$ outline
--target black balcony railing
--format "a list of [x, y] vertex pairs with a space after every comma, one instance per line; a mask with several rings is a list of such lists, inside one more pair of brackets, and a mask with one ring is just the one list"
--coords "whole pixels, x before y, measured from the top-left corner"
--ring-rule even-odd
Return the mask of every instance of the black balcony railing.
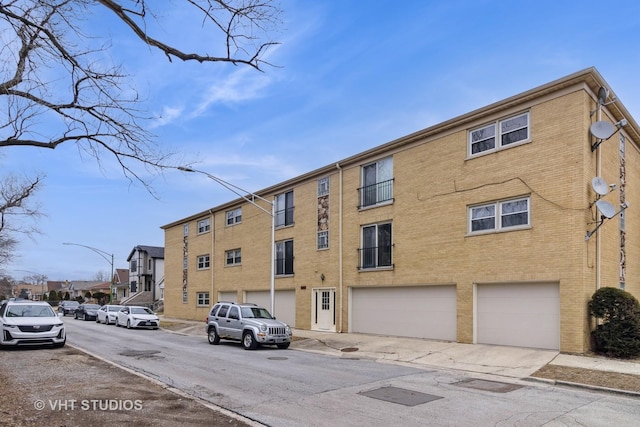
[[394, 179], [380, 182], [362, 187], [358, 189], [360, 196], [360, 204], [359, 208], [371, 206], [393, 200], [393, 185]]
[[358, 249], [360, 262], [358, 269], [372, 269], [384, 267], [393, 267], [392, 258], [392, 251], [393, 245], [386, 245], [386, 246], [362, 248]]

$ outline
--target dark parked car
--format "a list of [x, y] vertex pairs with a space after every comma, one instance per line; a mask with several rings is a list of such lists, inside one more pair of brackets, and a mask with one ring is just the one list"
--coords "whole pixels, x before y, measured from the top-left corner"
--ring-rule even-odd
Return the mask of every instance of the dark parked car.
[[58, 313], [62, 313], [64, 315], [62, 316], [70, 315], [74, 315], [75, 311], [78, 307], [79, 306], [79, 302], [75, 301], [66, 301], [66, 300], [61, 302], [58, 306]]
[[100, 308], [100, 305], [96, 304], [81, 304], [76, 308], [75, 313], [75, 319], [90, 320], [97, 320], [97, 312]]

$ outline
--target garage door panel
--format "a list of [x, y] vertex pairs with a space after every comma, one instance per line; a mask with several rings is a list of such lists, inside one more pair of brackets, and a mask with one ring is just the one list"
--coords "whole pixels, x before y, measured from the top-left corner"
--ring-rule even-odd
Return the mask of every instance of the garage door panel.
[[447, 340], [456, 341], [456, 291], [455, 286], [432, 286], [428, 287], [361, 288], [352, 288], [351, 318], [351, 331], [353, 332]]
[[[275, 309], [275, 314], [278, 320], [280, 320], [286, 323], [292, 327], [295, 327], [295, 314], [296, 310], [295, 301], [295, 291], [291, 290], [292, 291], [275, 291], [274, 297]], [[246, 294], [246, 302], [257, 304], [270, 310], [271, 300], [271, 296], [270, 291], [248, 291]]]
[[552, 349], [559, 349], [560, 320], [559, 297], [559, 283], [535, 283], [519, 284], [477, 284], [477, 343]]

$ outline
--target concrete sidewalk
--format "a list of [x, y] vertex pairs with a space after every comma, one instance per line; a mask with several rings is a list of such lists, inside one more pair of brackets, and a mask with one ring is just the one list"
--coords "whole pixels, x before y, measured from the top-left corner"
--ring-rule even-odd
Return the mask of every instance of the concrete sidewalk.
[[[562, 354], [557, 351], [477, 344], [468, 344], [389, 336], [383, 336], [364, 334], [323, 332], [294, 329], [293, 334], [295, 339], [290, 348], [298, 350], [322, 353], [344, 358], [369, 359], [392, 363], [403, 363], [415, 366], [451, 369], [523, 379], [527, 377], [548, 364], [612, 372], [626, 373], [640, 376], [640, 363], [597, 357]], [[205, 323], [180, 319], [165, 318], [160, 315], [160, 320], [174, 324], [167, 330], [187, 335], [200, 335], [206, 340]]]

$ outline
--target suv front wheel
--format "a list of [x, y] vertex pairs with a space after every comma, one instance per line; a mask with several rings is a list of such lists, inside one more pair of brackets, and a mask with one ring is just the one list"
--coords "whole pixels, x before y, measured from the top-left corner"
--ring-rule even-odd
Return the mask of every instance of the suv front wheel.
[[257, 348], [258, 344], [254, 337], [253, 333], [250, 331], [245, 331], [243, 334], [242, 339], [242, 343], [245, 350], [253, 350]]
[[210, 327], [208, 333], [208, 340], [211, 345], [215, 345], [219, 344], [220, 340], [220, 337], [217, 332], [215, 328], [216, 327]]

